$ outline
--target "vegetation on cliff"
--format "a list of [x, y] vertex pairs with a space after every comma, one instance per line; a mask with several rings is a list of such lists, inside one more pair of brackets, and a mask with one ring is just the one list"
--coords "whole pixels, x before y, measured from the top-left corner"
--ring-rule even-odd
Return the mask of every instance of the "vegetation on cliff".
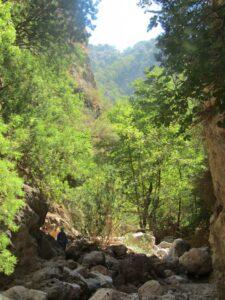
[[84, 114], [83, 93], [77, 91], [76, 83], [70, 71], [71, 61], [75, 64], [82, 64], [82, 51], [78, 43], [86, 41], [88, 37], [87, 28], [92, 29], [91, 20], [95, 17], [96, 9], [94, 1], [15, 1], [0, 1], [0, 101], [1, 105], [0, 126], [1, 153], [0, 170], [0, 270], [8, 274], [12, 271], [15, 260], [6, 249], [9, 239], [7, 229], [15, 230], [14, 217], [22, 203], [22, 182], [39, 188], [47, 199], [57, 201], [70, 199], [72, 185], [79, 185], [86, 177], [91, 167], [92, 150], [89, 130], [84, 125]]

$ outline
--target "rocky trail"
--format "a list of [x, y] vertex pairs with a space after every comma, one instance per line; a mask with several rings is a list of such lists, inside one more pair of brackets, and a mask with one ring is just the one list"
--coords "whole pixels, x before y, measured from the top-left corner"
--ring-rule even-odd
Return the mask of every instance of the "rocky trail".
[[[18, 275], [9, 285], [9, 289], [2, 292], [1, 299], [32, 299], [36, 300], [53, 299], [79, 299], [83, 300], [88, 299], [96, 300], [111, 299], [131, 300], [139, 299], [143, 300], [152, 299], [216, 299], [216, 290], [214, 285], [209, 283], [195, 283], [190, 280], [189, 274], [198, 276], [208, 275], [211, 270], [211, 265], [210, 256], [206, 248], [194, 249], [189, 250], [189, 245], [184, 241], [180, 239], [175, 240], [172, 244], [163, 241], [158, 248], [170, 251], [161, 259], [155, 255], [149, 256], [143, 254], [139, 254], [129, 251], [125, 245], [112, 245], [104, 249], [100, 249], [98, 245], [83, 238], [74, 240], [68, 248], [65, 254], [61, 253], [49, 260], [43, 259], [39, 259], [36, 270], [30, 273]], [[52, 252], [60, 251], [57, 244], [51, 241]]]
[[[118, 243], [103, 247], [98, 243], [78, 235], [70, 223], [70, 217], [68, 212], [58, 206], [54, 209], [50, 209], [37, 191], [26, 186], [27, 203], [18, 219], [21, 225], [18, 233], [11, 237], [13, 249], [18, 258], [18, 265], [13, 275], [9, 277], [0, 276], [0, 300], [10, 300], [74, 300], [78, 299], [83, 300], [89, 299], [96, 300], [129, 300], [166, 299], [171, 300], [196, 299], [217, 299], [216, 292], [216, 287], [209, 279], [212, 269], [211, 256], [207, 247], [197, 248], [191, 248], [187, 242], [181, 239], [177, 239], [172, 242], [162, 241], [159, 245], [155, 245], [155, 238], [149, 233], [134, 233], [133, 237], [138, 243], [141, 238], [148, 239], [153, 251], [151, 255], [135, 252], [122, 243]], [[70, 238], [70, 243], [65, 253], [60, 247], [52, 236], [39, 229], [44, 224], [49, 225], [50, 223], [59, 226], [64, 226]]]

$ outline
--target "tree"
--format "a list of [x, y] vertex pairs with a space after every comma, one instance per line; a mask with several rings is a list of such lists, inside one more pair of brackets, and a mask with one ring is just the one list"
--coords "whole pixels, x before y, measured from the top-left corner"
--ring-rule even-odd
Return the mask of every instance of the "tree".
[[6, 2], [13, 4], [12, 19], [15, 25], [16, 34], [16, 44], [22, 47], [28, 48], [32, 51], [36, 51], [51, 46], [53, 44], [72, 46], [76, 42], [86, 42], [90, 33], [87, 31], [94, 29], [92, 22], [95, 17], [97, 10], [97, 1], [87, 0], [59, 0], [55, 1], [37, 0], [31, 0], [27, 1], [21, 0], [18, 1], [10, 0]]
[[[210, 239], [214, 254], [214, 266], [218, 274], [219, 284], [219, 289], [224, 296], [225, 268], [225, 259], [219, 259], [224, 256], [222, 251], [225, 247], [225, 240], [220, 238], [223, 231], [222, 221], [225, 215], [224, 209], [225, 199], [225, 175], [224, 160], [225, 146], [224, 137], [225, 131], [224, 127], [225, 121], [224, 115], [225, 107], [225, 77], [224, 73], [225, 41], [224, 37], [225, 33], [225, 25], [224, 21], [225, 11], [225, 0], [201, 1], [202, 0], [191, 1], [163, 1], [159, 0], [155, 1], [142, 0], [138, 3], [148, 11], [152, 2], [159, 4], [160, 8], [151, 20], [149, 29], [154, 26], [160, 23], [164, 30], [164, 32], [159, 39], [158, 44], [161, 50], [161, 61], [167, 73], [175, 78], [176, 82], [177, 92], [173, 102], [175, 110], [172, 105], [168, 107], [166, 115], [169, 121], [176, 113], [179, 117], [181, 111], [189, 112], [190, 116], [184, 127], [186, 127], [196, 121], [202, 121], [204, 130], [205, 142], [207, 148], [210, 168], [212, 176], [215, 194], [217, 201], [214, 217], [211, 227], [211, 235]], [[190, 113], [189, 99], [193, 99], [194, 104]]]

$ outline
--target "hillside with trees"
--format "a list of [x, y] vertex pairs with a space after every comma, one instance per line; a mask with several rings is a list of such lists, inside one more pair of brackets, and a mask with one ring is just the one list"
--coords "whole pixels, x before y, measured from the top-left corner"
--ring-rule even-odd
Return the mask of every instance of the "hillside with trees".
[[143, 41], [121, 52], [109, 45], [100, 45], [96, 46], [92, 45], [89, 46], [89, 54], [92, 67], [98, 87], [101, 91], [103, 95], [113, 101], [121, 97], [126, 97], [131, 95], [134, 90], [133, 81], [144, 76], [144, 70], [156, 64], [156, 58], [157, 50], [155, 45], [156, 41], [154, 39], [149, 41]]

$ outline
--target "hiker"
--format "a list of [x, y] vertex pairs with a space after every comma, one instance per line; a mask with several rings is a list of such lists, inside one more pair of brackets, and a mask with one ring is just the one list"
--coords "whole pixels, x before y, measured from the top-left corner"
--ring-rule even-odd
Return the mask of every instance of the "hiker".
[[64, 249], [62, 250], [65, 250], [68, 243], [68, 239], [66, 233], [64, 232], [64, 228], [61, 228], [61, 229], [57, 236], [57, 241], [59, 245]]

